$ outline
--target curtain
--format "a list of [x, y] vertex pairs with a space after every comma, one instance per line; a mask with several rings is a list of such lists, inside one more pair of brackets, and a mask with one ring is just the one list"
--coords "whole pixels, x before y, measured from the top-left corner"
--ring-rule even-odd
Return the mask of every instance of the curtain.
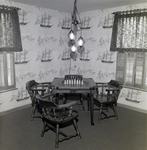
[[4, 6], [0, 6], [0, 51], [9, 51], [13, 52], [22, 51], [21, 35], [20, 32], [19, 21], [18, 14], [17, 10], [18, 10], [17, 8]]
[[133, 10], [120, 12], [113, 13], [115, 14], [114, 18], [114, 22], [112, 31], [112, 35], [111, 42], [110, 51], [130, 52], [147, 52], [147, 9], [141, 9], [137, 10]]

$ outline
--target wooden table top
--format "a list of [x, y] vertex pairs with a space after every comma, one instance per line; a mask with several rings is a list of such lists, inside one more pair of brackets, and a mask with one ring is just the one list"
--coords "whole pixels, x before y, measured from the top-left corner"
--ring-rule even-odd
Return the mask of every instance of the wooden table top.
[[51, 85], [55, 86], [56, 89], [63, 90], [75, 90], [73, 89], [78, 90], [86, 90], [87, 89], [88, 90], [93, 87], [96, 86], [96, 85], [93, 79], [91, 78], [83, 78], [83, 84], [64, 84], [64, 78], [54, 78], [51, 84]]

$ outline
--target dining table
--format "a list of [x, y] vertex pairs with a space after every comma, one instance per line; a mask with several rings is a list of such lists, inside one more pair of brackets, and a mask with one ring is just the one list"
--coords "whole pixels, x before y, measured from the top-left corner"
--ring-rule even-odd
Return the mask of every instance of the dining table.
[[93, 93], [94, 88], [96, 85], [96, 84], [92, 78], [82, 78], [82, 82], [81, 83], [79, 82], [73, 83], [75, 82], [70, 82], [70, 85], [69, 83], [65, 83], [65, 78], [54, 78], [52, 82], [51, 83], [51, 84], [54, 88], [54, 94], [56, 94], [56, 98], [58, 99], [59, 94], [87, 94], [87, 98], [89, 106], [88, 105], [88, 109], [90, 112], [90, 120], [91, 125], [94, 125], [93, 116], [94, 118], [93, 112], [94, 110], [93, 97], [94, 99], [93, 95], [94, 91]]

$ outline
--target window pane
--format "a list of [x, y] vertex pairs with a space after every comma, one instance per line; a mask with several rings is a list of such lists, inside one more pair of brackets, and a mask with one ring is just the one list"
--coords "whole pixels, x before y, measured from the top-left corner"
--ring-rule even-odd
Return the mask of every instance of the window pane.
[[10, 86], [14, 85], [14, 73], [13, 60], [13, 54], [11, 53], [7, 53], [7, 72], [8, 82], [8, 86]]
[[136, 58], [136, 70], [135, 83], [136, 84], [142, 85], [143, 75], [144, 60], [144, 53], [137, 53]]
[[133, 76], [134, 62], [134, 53], [128, 53], [127, 58], [126, 71], [126, 83], [133, 84]]
[[4, 62], [3, 53], [0, 53], [0, 87], [5, 86], [4, 73]]
[[14, 60], [14, 56], [13, 52], [0, 52], [0, 90], [5, 90], [13, 88], [15, 88], [15, 75]]
[[125, 53], [118, 53], [117, 58], [117, 66], [116, 75], [116, 79], [122, 83], [124, 82], [124, 74], [125, 66], [124, 68], [125, 64]]
[[145, 56], [145, 70], [144, 68], [145, 72], [144, 76], [145, 82], [145, 86], [147, 89], [147, 53]]

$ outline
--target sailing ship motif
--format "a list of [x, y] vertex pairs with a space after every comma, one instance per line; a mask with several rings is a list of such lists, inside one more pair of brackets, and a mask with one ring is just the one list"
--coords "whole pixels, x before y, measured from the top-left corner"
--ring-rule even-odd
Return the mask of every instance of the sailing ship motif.
[[62, 60], [69, 60], [70, 58], [70, 51], [67, 49], [66, 49], [63, 51]]
[[101, 62], [106, 63], [113, 63], [115, 61], [111, 59], [113, 58], [112, 57], [113, 53], [111, 52], [105, 51], [107, 52], [103, 52], [103, 56]]
[[25, 51], [23, 52], [16, 52], [15, 55], [15, 64], [23, 64], [28, 63], [29, 59], [28, 61], [27, 56], [28, 53]]
[[83, 20], [82, 19], [81, 27], [79, 28], [84, 29], [90, 29], [91, 28], [90, 23], [90, 19], [91, 21], [90, 17], [86, 18], [85, 16]]
[[17, 101], [20, 101], [28, 99], [29, 97], [28, 93], [26, 89], [22, 89], [24, 88], [22, 86], [21, 89], [18, 89], [18, 96]]
[[48, 52], [45, 48], [45, 51], [42, 52], [42, 55], [41, 62], [47, 62], [52, 60], [51, 55], [51, 50], [48, 50]]
[[45, 27], [50, 28], [52, 25], [50, 23], [51, 16], [46, 14], [45, 14], [43, 15], [42, 16], [42, 17], [40, 25], [41, 27]]
[[62, 29], [68, 29], [68, 31], [71, 27], [71, 20], [66, 18], [64, 19], [63, 20]]
[[28, 14], [24, 11], [21, 13], [19, 13], [19, 20], [21, 20], [19, 24], [22, 25], [26, 25], [27, 24], [26, 19], [26, 15]]
[[90, 60], [89, 56], [89, 52], [83, 52], [81, 55], [80, 60], [83, 61], [89, 61]]
[[138, 100], [139, 91], [134, 92], [132, 88], [132, 91], [128, 90], [128, 93], [126, 99], [127, 101], [131, 101], [137, 103], [141, 102]]
[[114, 16], [113, 16], [109, 14], [107, 17], [105, 17], [103, 28], [112, 28], [113, 26]]

